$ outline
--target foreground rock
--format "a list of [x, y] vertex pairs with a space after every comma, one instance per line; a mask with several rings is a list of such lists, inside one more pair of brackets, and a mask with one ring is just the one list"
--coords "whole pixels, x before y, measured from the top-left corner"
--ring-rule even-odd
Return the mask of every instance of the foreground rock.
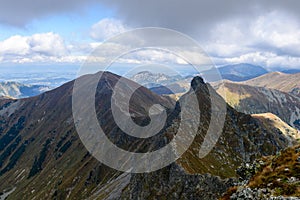
[[256, 200], [265, 199], [299, 199], [300, 195], [300, 145], [294, 147], [288, 148], [282, 151], [275, 156], [265, 157], [250, 164], [246, 164], [240, 167], [236, 172], [241, 176], [240, 181], [237, 186], [235, 186], [229, 189], [222, 199], [224, 200], [227, 199], [237, 200], [244, 199], [258, 199]]

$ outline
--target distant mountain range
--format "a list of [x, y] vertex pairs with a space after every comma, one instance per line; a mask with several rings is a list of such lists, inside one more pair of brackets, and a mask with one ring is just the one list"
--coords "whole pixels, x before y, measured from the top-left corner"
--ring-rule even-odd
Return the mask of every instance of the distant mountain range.
[[223, 67], [218, 68], [223, 79], [225, 79], [235, 81], [242, 81], [251, 79], [265, 74], [269, 72], [268, 71], [262, 67], [260, 66], [250, 64], [242, 63], [241, 64], [229, 65], [227, 65]]
[[[199, 77], [193, 78], [190, 86], [191, 90], [180, 98], [176, 103], [167, 98], [157, 95], [144, 87], [140, 87], [131, 98], [129, 110], [134, 121], [138, 124], [149, 122], [148, 111], [153, 104], [160, 104], [167, 109], [167, 122], [163, 130], [153, 137], [144, 139], [132, 137], [126, 134], [116, 125], [111, 109], [111, 100], [113, 92], [113, 88], [121, 77], [106, 71], [97, 86], [95, 108], [99, 124], [113, 143], [124, 150], [134, 152], [144, 152], [153, 151], [169, 143], [176, 135], [181, 119], [181, 111], [180, 102], [185, 102], [194, 91], [199, 102], [189, 106], [198, 106], [201, 112], [199, 127], [195, 130], [188, 127], [185, 131], [189, 133], [195, 132], [196, 136], [192, 144], [179, 160], [164, 168], [154, 172], [137, 174], [123, 173], [108, 167], [93, 158], [82, 143], [75, 129], [75, 125], [78, 121], [73, 122], [72, 107], [73, 81], [65, 84], [60, 87], [37, 96], [24, 99], [6, 99], [0, 100], [0, 192], [12, 192], [7, 199], [68, 199], [183, 199], [218, 199], [229, 187], [234, 186], [234, 179], [237, 175], [236, 170], [243, 162], [251, 162], [260, 156], [273, 155], [297, 140], [291, 135], [287, 135], [279, 129], [274, 130], [273, 124], [263, 123], [250, 115], [239, 112], [224, 102], [223, 98]], [[220, 137], [212, 151], [205, 158], [199, 158], [198, 153], [208, 130], [212, 115], [225, 104], [227, 110], [225, 123]], [[97, 74], [80, 77], [85, 83], [84, 87], [91, 88], [90, 79], [99, 76]], [[216, 110], [211, 110], [211, 94], [216, 99]], [[83, 96], [82, 107], [83, 111], [85, 107], [85, 96]], [[136, 84], [129, 80], [125, 79], [125, 84]], [[112, 157], [115, 161], [122, 160], [122, 157]], [[103, 149], [104, 153], [110, 154], [110, 149]], [[187, 138], [181, 138], [183, 142]]]
[[184, 78], [179, 75], [173, 76], [167, 75], [163, 73], [153, 73], [149, 71], [142, 71], [130, 77], [131, 80], [136, 82], [148, 88], [150, 88], [158, 86], [170, 84], [183, 79]]
[[[217, 68], [220, 74], [222, 79], [224, 79], [234, 81], [243, 81], [251, 79], [262, 75], [268, 73], [268, 71], [262, 67], [260, 66], [244, 63], [239, 63], [241, 64], [228, 65], [220, 67]], [[221, 80], [217, 77], [212, 76], [215, 71], [216, 70], [206, 70], [201, 73], [208, 77], [210, 77], [210, 82], [218, 81]]]
[[[184, 77], [177, 75], [178, 76], [167, 75], [163, 73], [155, 73], [147, 71], [142, 71], [130, 77], [130, 79], [152, 90], [159, 94], [182, 93], [186, 92], [189, 87], [189, 83], [193, 76]], [[234, 81], [243, 81], [251, 79], [262, 75], [268, 73], [263, 67], [249, 64], [237, 64], [235, 65], [228, 65], [218, 68], [219, 72], [223, 79], [226, 79]], [[208, 70], [200, 73], [209, 76], [216, 71]], [[219, 79], [212, 79], [209, 81], [219, 81]], [[173, 92], [170, 91], [173, 90]]]
[[289, 69], [285, 70], [277, 70], [283, 73], [289, 74], [293, 74], [300, 73], [300, 69]]
[[50, 87], [41, 85], [33, 85], [23, 84], [16, 82], [0, 82], [0, 96], [15, 98], [22, 98], [34, 96], [38, 95], [46, 91], [50, 90]]

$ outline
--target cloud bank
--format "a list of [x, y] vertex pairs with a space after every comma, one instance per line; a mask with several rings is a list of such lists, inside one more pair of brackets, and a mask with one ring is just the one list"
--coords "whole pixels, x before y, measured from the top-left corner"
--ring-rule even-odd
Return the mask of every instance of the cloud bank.
[[54, 0], [35, 1], [29, 0], [19, 1], [14, 0], [2, 2], [0, 9], [0, 23], [15, 26], [24, 26], [28, 23], [41, 17], [61, 13], [80, 13], [88, 7], [97, 3], [115, 11], [115, 18], [105, 18], [91, 26], [89, 36], [94, 42], [83, 44], [79, 41], [71, 41], [69, 45], [64, 43], [66, 39], [56, 34], [49, 35], [46, 42], [42, 33], [26, 37], [16, 35], [0, 42], [0, 59], [26, 61], [35, 58], [45, 58], [55, 60], [68, 60], [73, 63], [81, 60], [96, 47], [97, 43], [119, 33], [135, 27], [155, 26], [173, 29], [184, 33], [196, 39], [218, 65], [229, 63], [247, 62], [262, 65], [270, 68], [281, 67], [299, 68], [300, 54], [300, 1], [292, 0], [280, 1], [256, 0], [252, 1], [238, 0], [219, 1], [215, 0], [206, 1], [202, 0], [196, 0], [182, 1], [178, 0], [150, 1], [128, 0], [124, 1], [110, 0], [95, 1], [91, 0], [58, 1]]
[[8, 1], [4, 0], [1, 0], [0, 13], [0, 23], [19, 27], [23, 27], [32, 21], [39, 18], [43, 17], [57, 14], [77, 12], [81, 12], [90, 5], [98, 1], [95, 0], [65, 0], [61, 1], [57, 0], [44, 0], [40, 1], [32, 0], [21, 0], [23, 1], [16, 0], [12, 0]]
[[91, 27], [90, 35], [93, 39], [102, 41], [121, 33], [126, 31], [127, 29], [128, 31], [128, 27], [127, 27], [119, 20], [118, 20], [111, 18], [107, 18], [103, 19], [98, 22]]
[[42, 60], [47, 57], [50, 58], [59, 58], [62, 56], [67, 54], [67, 49], [63, 39], [60, 35], [50, 32], [48, 33], [36, 34], [29, 36], [22, 36], [18, 35], [12, 36], [4, 41], [0, 41], [0, 58], [2, 62], [17, 62], [21, 63], [24, 62], [28, 62]]

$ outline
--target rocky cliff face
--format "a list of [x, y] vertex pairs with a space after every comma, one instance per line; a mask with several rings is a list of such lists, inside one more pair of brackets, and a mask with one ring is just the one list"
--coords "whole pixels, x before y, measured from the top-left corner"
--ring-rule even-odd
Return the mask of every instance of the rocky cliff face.
[[[214, 92], [211, 86], [203, 82], [202, 78], [198, 77], [192, 80], [192, 89], [178, 101], [184, 101], [191, 92], [195, 91], [198, 101], [197, 105], [201, 111], [200, 122], [194, 141], [186, 153], [176, 162], [169, 166], [155, 172], [140, 174], [126, 174], [110, 168], [100, 163], [89, 154], [80, 140], [76, 132], [72, 115], [72, 96], [73, 82], [68, 83], [56, 89], [28, 99], [12, 100], [4, 100], [0, 102], [0, 164], [0, 191], [6, 192], [14, 189], [7, 199], [131, 199], [150, 199], [165, 195], [170, 198], [179, 199], [184, 197], [214, 199], [222, 194], [232, 184], [232, 180], [225, 178], [236, 177], [236, 169], [242, 161], [251, 161], [260, 156], [273, 154], [289, 145], [289, 139], [279, 132], [274, 133], [258, 121], [250, 116], [236, 111], [231, 106], [226, 106], [227, 113], [224, 128], [215, 146], [209, 154], [203, 158], [199, 158], [199, 150], [207, 132], [212, 115], [218, 112], [218, 108], [225, 103], [221, 96]], [[130, 110], [133, 119], [138, 124], [143, 124], [149, 122], [148, 114], [149, 108], [154, 104], [159, 104], [166, 108], [168, 116], [166, 125], [160, 133], [148, 139], [137, 139], [123, 133], [114, 122], [110, 108], [112, 89], [120, 77], [107, 72], [100, 81], [97, 88], [95, 106], [99, 122], [109, 139], [123, 149], [138, 152], [146, 152], [158, 149], [170, 142], [176, 135], [176, 131], [181, 120], [180, 116], [181, 110], [180, 105], [155, 94], [143, 87], [136, 91], [130, 102]], [[211, 110], [211, 99], [210, 94], [214, 96], [217, 110]], [[82, 77], [88, 81], [95, 74]]]

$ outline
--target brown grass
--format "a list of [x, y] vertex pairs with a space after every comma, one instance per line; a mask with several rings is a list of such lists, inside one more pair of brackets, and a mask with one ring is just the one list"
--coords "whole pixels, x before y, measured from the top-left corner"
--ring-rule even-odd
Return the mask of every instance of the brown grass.
[[284, 150], [279, 155], [268, 157], [263, 159], [266, 164], [266, 166], [252, 177], [248, 185], [249, 187], [254, 188], [265, 188], [267, 187], [272, 189], [275, 191], [274, 195], [279, 196], [279, 195], [290, 196], [300, 196], [300, 182], [289, 183], [288, 178], [294, 177], [300, 180], [300, 164], [297, 160], [298, 157], [300, 157], [300, 153], [295, 150], [300, 148], [299, 144], [298, 146]]

